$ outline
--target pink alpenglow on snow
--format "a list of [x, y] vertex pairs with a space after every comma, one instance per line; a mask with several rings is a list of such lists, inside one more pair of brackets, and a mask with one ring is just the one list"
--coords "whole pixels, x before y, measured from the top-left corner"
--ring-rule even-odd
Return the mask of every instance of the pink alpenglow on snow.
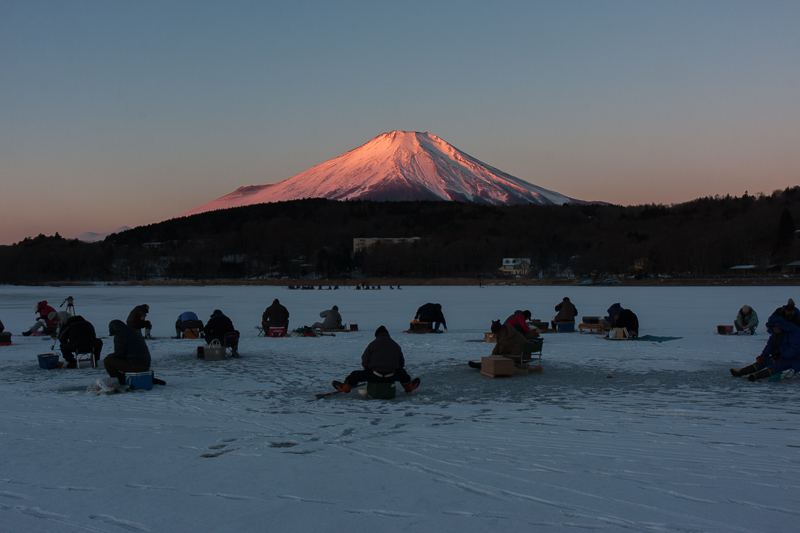
[[412, 200], [463, 201], [496, 205], [533, 204], [546, 205], [582, 202], [540, 187], [491, 167], [463, 152], [436, 136], [425, 132], [392, 131], [378, 136], [361, 146], [285, 180], [272, 184], [244, 186], [229, 194], [183, 214], [185, 216], [215, 210], [255, 204], [310, 198], [325, 198], [333, 200], [345, 200], [408, 201]]

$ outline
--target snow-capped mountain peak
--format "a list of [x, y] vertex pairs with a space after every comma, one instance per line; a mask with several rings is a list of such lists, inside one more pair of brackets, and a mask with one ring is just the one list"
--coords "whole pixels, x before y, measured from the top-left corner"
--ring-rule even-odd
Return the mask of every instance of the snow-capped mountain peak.
[[421, 200], [464, 201], [502, 205], [535, 203], [545, 205], [577, 202], [571, 198], [537, 186], [487, 165], [456, 148], [437, 136], [424, 132], [391, 131], [380, 135], [361, 146], [285, 180], [273, 184], [244, 186], [225, 196], [183, 214], [185, 216], [213, 210], [263, 203], [316, 197], [337, 200], [359, 199], [383, 201]]

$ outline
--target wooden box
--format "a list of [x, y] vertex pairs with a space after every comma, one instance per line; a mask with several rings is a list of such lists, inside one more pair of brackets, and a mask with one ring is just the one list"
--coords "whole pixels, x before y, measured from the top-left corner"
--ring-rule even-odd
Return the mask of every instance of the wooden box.
[[514, 376], [514, 360], [509, 358], [500, 356], [485, 356], [481, 358], [481, 373], [490, 377], [507, 376]]

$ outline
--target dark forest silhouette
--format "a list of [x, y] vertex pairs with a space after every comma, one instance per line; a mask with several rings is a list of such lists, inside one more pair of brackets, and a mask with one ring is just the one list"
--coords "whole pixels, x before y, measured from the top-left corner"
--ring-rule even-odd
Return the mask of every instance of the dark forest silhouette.
[[[552, 206], [492, 206], [454, 202], [409, 202], [335, 201], [310, 199], [249, 206], [205, 213], [135, 228], [94, 243], [40, 235], [0, 249], [0, 283], [35, 283], [57, 281], [117, 281], [159, 279], [200, 280], [316, 276], [323, 279], [358, 276], [415, 278], [496, 276], [504, 256], [532, 258], [532, 273], [548, 275], [568, 268], [578, 276], [631, 273], [634, 261], [645, 258], [648, 271], [657, 274], [704, 276], [726, 275], [735, 264], [779, 265], [800, 259], [795, 222], [800, 216], [800, 186], [767, 195], [705, 198], [671, 206], [658, 205], [622, 206], [597, 204]], [[375, 245], [360, 253], [353, 254], [354, 237], [422, 237], [413, 244]]]

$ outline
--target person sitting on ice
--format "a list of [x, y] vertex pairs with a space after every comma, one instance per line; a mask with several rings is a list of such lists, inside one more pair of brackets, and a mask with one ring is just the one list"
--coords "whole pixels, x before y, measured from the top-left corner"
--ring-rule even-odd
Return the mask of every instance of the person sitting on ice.
[[64, 328], [60, 333], [58, 337], [60, 341], [60, 348], [64, 358], [67, 362], [67, 368], [77, 368], [77, 363], [74, 353], [87, 353], [91, 352], [95, 363], [99, 361], [103, 345], [103, 341], [97, 338], [96, 332], [94, 326], [80, 315], [75, 316], [70, 316], [65, 323]]
[[609, 316], [605, 317], [606, 324], [610, 325], [610, 327], [615, 327], [616, 322], [617, 318], [620, 313], [624, 308], [619, 303], [614, 303], [609, 307], [607, 311], [608, 315]]
[[176, 321], [175, 326], [177, 338], [183, 338], [185, 330], [190, 330], [197, 329], [199, 334], [202, 334], [204, 330], [203, 322], [198, 317], [196, 313], [187, 311], [181, 314]]
[[562, 301], [554, 307], [557, 312], [552, 321], [553, 328], [555, 329], [557, 325], [564, 325], [575, 324], [575, 318], [578, 313], [577, 309], [574, 304], [573, 305], [568, 297], [564, 297]]
[[133, 308], [126, 320], [126, 325], [134, 329], [140, 330], [144, 328], [144, 338], [150, 338], [150, 334], [152, 327], [151, 321], [146, 320], [146, 317], [149, 312], [149, 305], [143, 304]]
[[624, 328], [627, 332], [629, 338], [637, 338], [639, 330], [639, 323], [637, 315], [629, 309], [623, 309], [617, 316], [615, 323], [615, 327], [620, 328]]
[[779, 316], [788, 322], [800, 327], [800, 316], [793, 300], [794, 299], [789, 298], [787, 304], [778, 308], [773, 312], [773, 316]]
[[5, 331], [4, 325], [0, 319], [0, 345], [9, 344], [11, 343], [11, 333]]
[[759, 323], [757, 313], [748, 305], [744, 305], [739, 311], [734, 322], [737, 332], [744, 332], [751, 335], [755, 333], [756, 328]]
[[289, 311], [276, 298], [270, 306], [266, 308], [266, 309], [262, 315], [262, 327], [266, 333], [270, 328], [288, 328], [289, 320]]
[[342, 322], [342, 318], [338, 310], [338, 306], [334, 305], [331, 309], [320, 312], [319, 316], [325, 319], [323, 322], [315, 322], [312, 326], [313, 329], [335, 330], [340, 330], [344, 329]]
[[776, 315], [771, 315], [768, 320], [766, 326], [770, 336], [761, 354], [756, 358], [756, 362], [746, 367], [739, 369], [730, 368], [730, 372], [734, 377], [748, 376], [748, 380], [753, 381], [764, 378], [791, 368], [800, 373], [800, 327]]
[[405, 362], [401, 347], [391, 338], [386, 328], [382, 324], [375, 332], [375, 338], [367, 347], [362, 355], [362, 370], [353, 371], [343, 382], [337, 381], [332, 382], [333, 387], [342, 392], [347, 393], [362, 382], [383, 383], [392, 383], [399, 381], [407, 393], [412, 391], [418, 387], [420, 383], [419, 377], [412, 380], [404, 368]]
[[226, 334], [236, 331], [231, 319], [225, 315], [221, 310], [215, 309], [211, 315], [205, 327], [205, 341], [210, 344], [214, 339], [218, 340], [221, 344], [225, 344], [224, 340]]
[[512, 326], [514, 328], [527, 339], [533, 339], [538, 337], [539, 333], [538, 329], [529, 327], [528, 322], [531, 318], [531, 312], [528, 310], [522, 311], [517, 309], [513, 314], [508, 317], [503, 324]]
[[[103, 360], [105, 369], [111, 378], [117, 378], [120, 384], [125, 384], [126, 373], [148, 372], [151, 366], [151, 356], [147, 344], [138, 329], [128, 326], [120, 320], [112, 320], [109, 324], [109, 334], [114, 337], [114, 352], [106, 356]], [[164, 385], [164, 382], [153, 377], [153, 383]]]
[[446, 321], [442, 312], [442, 308], [441, 304], [435, 303], [426, 303], [418, 309], [414, 318], [420, 322], [428, 322], [433, 324], [433, 330], [438, 333], [441, 333], [438, 326], [442, 325], [446, 331], [447, 329]]
[[[37, 303], [34, 307], [34, 313], [38, 313], [38, 318], [35, 324], [28, 330], [21, 333], [25, 336], [29, 336], [36, 332], [43, 327], [45, 327], [46, 331], [55, 326], [57, 326], [58, 322], [56, 318], [57, 314], [55, 309], [46, 302], [46, 299]], [[49, 318], [51, 313], [54, 313], [53, 318]]]

